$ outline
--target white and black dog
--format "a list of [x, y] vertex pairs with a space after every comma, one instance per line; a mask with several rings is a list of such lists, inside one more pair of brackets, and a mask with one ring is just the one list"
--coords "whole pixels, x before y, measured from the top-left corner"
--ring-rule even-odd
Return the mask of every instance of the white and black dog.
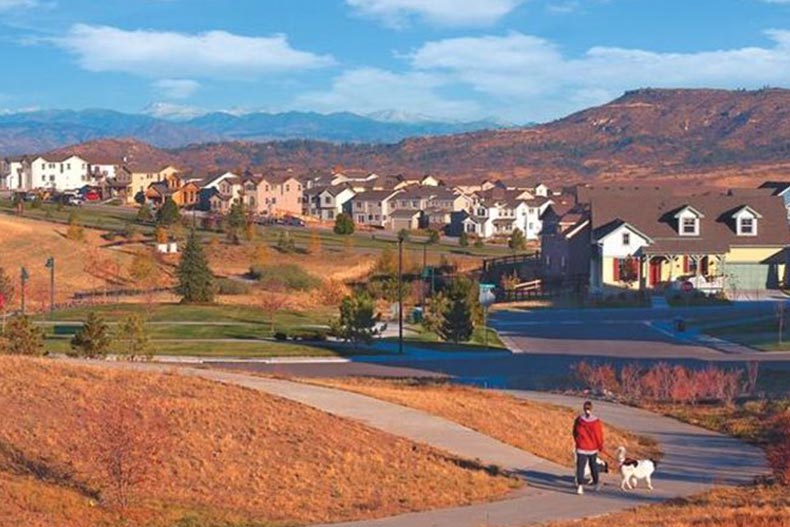
[[[609, 473], [609, 467], [608, 463], [599, 456], [596, 459], [596, 463], [598, 467], [598, 473]], [[591, 470], [589, 464], [586, 464], [584, 471], [584, 477], [587, 483], [588, 484], [592, 483], [592, 477]], [[576, 462], [576, 450], [574, 449], [572, 454], [574, 463]]]
[[617, 450], [617, 459], [622, 480], [620, 486], [622, 490], [630, 490], [636, 488], [639, 480], [645, 480], [647, 484], [648, 489], [653, 490], [651, 478], [656, 469], [657, 464], [654, 460], [646, 459], [639, 460], [626, 457], [626, 451], [625, 447], [621, 446]]

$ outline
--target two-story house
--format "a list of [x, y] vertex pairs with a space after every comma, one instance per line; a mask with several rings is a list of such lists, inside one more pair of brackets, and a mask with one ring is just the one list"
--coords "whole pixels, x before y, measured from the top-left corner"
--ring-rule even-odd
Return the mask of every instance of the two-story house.
[[306, 214], [324, 221], [330, 221], [334, 220], [336, 216], [342, 213], [352, 214], [351, 201], [356, 194], [351, 187], [344, 185], [335, 185], [337, 186], [315, 187], [305, 191], [305, 201], [304, 205]]
[[384, 227], [388, 224], [393, 208], [392, 203], [402, 191], [398, 190], [372, 190], [359, 193], [354, 196], [351, 201], [351, 210], [352, 216], [356, 224], [380, 227]]
[[257, 175], [258, 181], [256, 191], [256, 205], [253, 210], [260, 214], [272, 216], [295, 215], [301, 215], [303, 211], [304, 189], [302, 181], [291, 171], [272, 171]]
[[80, 156], [70, 154], [52, 155], [48, 154], [45, 156], [36, 156], [30, 161], [31, 180], [32, 188], [50, 189], [59, 191], [80, 189], [91, 182], [89, 171], [88, 162]]
[[19, 156], [17, 157], [8, 157], [0, 160], [0, 189], [5, 190], [23, 191], [33, 189], [31, 165], [29, 158], [26, 156]]

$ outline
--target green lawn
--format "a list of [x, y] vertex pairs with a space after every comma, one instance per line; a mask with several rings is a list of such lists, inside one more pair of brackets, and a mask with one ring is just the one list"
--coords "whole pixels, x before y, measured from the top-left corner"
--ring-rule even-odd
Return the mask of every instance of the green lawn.
[[[458, 352], [501, 351], [508, 349], [507, 348], [493, 329], [488, 328], [488, 346], [485, 345], [485, 334], [482, 328], [476, 328], [470, 341], [458, 344], [442, 341], [437, 334], [424, 330], [420, 327], [410, 327], [410, 329], [417, 331], [417, 334], [410, 334], [404, 337], [404, 341], [405, 345], [412, 344], [417, 347], [439, 351]], [[388, 337], [382, 340], [390, 342], [398, 342], [397, 337]]]
[[[189, 341], [168, 341], [164, 342], [155, 340], [151, 342], [152, 352], [157, 355], [215, 357], [263, 358], [268, 357], [320, 357], [343, 356], [358, 354], [373, 354], [368, 349], [348, 350], [341, 348], [335, 349], [327, 345], [264, 341], [238, 342], [229, 343], [223, 342]], [[70, 349], [69, 338], [46, 338], [45, 343], [46, 349], [51, 353], [65, 353]]]
[[[126, 224], [134, 222], [137, 213], [135, 209], [123, 207], [102, 208], [98, 209], [87, 204], [81, 207], [65, 206], [59, 207], [55, 204], [45, 203], [36, 208], [31, 207], [30, 203], [26, 203], [23, 218], [36, 219], [64, 223], [68, 223], [70, 214], [75, 213], [83, 226], [105, 230], [122, 230]], [[15, 208], [10, 200], [0, 200], [0, 212], [8, 214], [15, 214]], [[142, 227], [138, 226], [139, 231], [146, 230]]]

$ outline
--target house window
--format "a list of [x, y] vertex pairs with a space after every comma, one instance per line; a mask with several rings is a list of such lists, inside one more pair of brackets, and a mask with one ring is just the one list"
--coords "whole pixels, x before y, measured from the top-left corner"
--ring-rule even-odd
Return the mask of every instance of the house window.
[[330, 204], [331, 202], [331, 198], [328, 196], [326, 196], [324, 200], [325, 205], [326, 204]]
[[286, 192], [289, 192], [290, 190], [290, 185], [286, 185], [285, 188]]
[[365, 215], [363, 214], [359, 214], [357, 217], [357, 222], [360, 223], [364, 223], [365, 221]]
[[631, 245], [630, 244], [630, 233], [628, 232], [623, 232], [622, 235], [622, 245], [627, 246]]
[[748, 217], [740, 217], [738, 225], [738, 235], [749, 236], [756, 235], [756, 222], [754, 218]]
[[681, 224], [680, 235], [698, 235], [698, 219], [693, 217], [685, 217], [681, 219]]

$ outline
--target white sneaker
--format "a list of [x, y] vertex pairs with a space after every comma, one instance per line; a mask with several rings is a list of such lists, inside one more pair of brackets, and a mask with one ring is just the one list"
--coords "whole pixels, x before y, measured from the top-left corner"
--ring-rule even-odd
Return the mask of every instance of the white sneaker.
[[578, 485], [577, 489], [577, 493], [578, 495], [582, 495], [584, 494], [584, 490], [582, 485]]

